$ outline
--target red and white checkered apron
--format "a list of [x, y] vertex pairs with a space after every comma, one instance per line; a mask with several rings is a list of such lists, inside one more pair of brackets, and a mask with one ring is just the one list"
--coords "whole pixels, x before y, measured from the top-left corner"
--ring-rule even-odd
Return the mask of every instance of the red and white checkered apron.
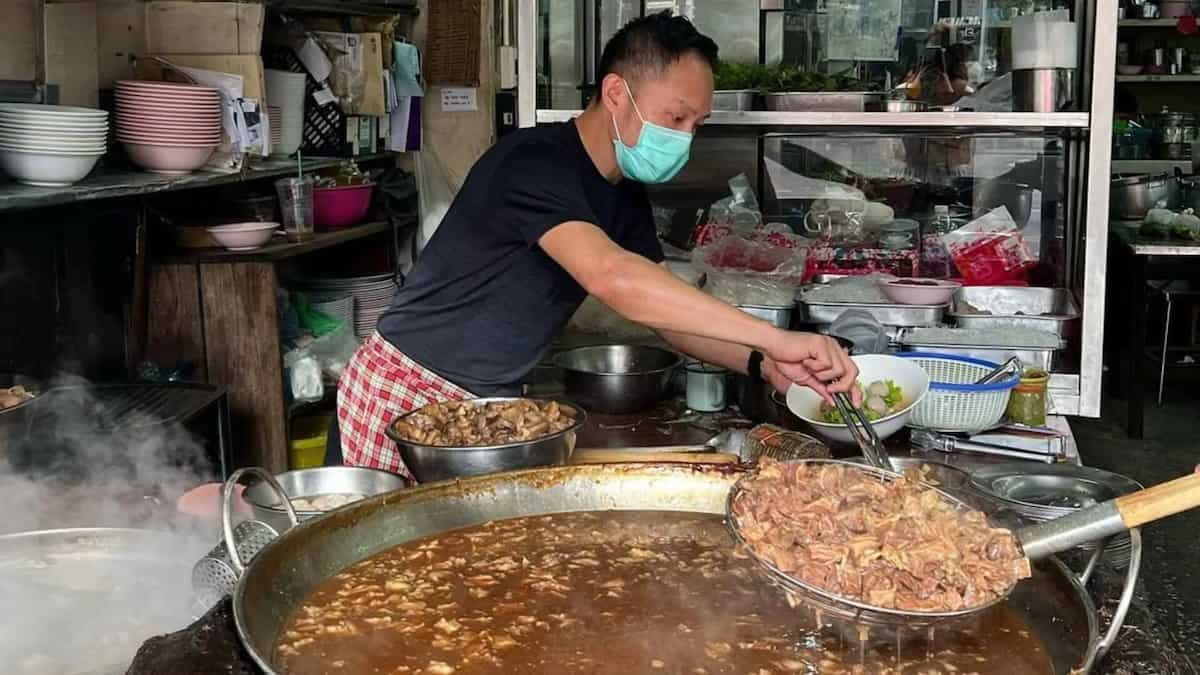
[[385, 430], [397, 416], [436, 402], [475, 398], [472, 394], [439, 376], [408, 357], [375, 331], [363, 343], [346, 367], [340, 379], [337, 397], [337, 418], [345, 464], [381, 469], [411, 478], [411, 474], [404, 465], [394, 442], [387, 438]]

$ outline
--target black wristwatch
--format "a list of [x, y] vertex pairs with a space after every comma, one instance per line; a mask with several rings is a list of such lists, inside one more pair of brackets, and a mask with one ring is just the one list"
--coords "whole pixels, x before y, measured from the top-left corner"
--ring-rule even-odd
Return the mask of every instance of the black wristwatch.
[[764, 354], [760, 351], [756, 350], [752, 350], [749, 357], [747, 367], [747, 373], [750, 378], [762, 379], [762, 372], [761, 368], [764, 357]]

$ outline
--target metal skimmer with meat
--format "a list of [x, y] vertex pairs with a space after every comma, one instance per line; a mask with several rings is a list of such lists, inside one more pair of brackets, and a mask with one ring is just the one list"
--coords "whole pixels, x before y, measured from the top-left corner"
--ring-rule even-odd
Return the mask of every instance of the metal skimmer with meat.
[[575, 423], [575, 409], [550, 401], [535, 401], [528, 398], [508, 401], [494, 401], [481, 404], [468, 401], [438, 403], [427, 406], [396, 421], [394, 430], [398, 436], [423, 445], [449, 447], [486, 446], [534, 440], [566, 430]]
[[1030, 566], [1010, 531], [991, 527], [982, 512], [959, 508], [938, 492], [905, 476], [886, 481], [868, 470], [840, 463], [781, 463], [765, 458], [756, 475], [744, 479], [732, 507], [737, 526], [751, 553], [792, 577], [828, 593], [881, 608], [933, 612], [956, 611], [982, 606], [1006, 595], [1017, 581], [1031, 575]]

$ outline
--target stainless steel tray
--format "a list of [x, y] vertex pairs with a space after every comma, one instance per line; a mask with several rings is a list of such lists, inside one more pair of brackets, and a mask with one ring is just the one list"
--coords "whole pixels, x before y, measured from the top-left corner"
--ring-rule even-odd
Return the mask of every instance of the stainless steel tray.
[[935, 305], [931, 306], [919, 305], [824, 302], [809, 302], [802, 299], [797, 300], [798, 315], [802, 321], [814, 324], [831, 324], [845, 311], [853, 309], [864, 310], [885, 326], [916, 327], [926, 327], [940, 325], [949, 305]]
[[[958, 326], [964, 328], [987, 329], [1021, 327], [1051, 332], [1064, 339], [1077, 336], [1080, 311], [1068, 289], [1058, 288], [1007, 287], [977, 286], [960, 288], [952, 300], [948, 314]], [[968, 304], [978, 310], [992, 312], [987, 315], [969, 311]]]
[[1013, 357], [1018, 358], [1023, 366], [1039, 368], [1051, 373], [1054, 366], [1055, 349], [1027, 347], [1011, 347], [931, 344], [912, 344], [905, 342], [903, 334], [898, 338], [902, 348], [907, 351], [948, 354], [976, 358], [1000, 364]]
[[765, 94], [764, 98], [767, 110], [791, 112], [866, 112], [871, 106], [882, 102], [885, 96], [880, 92], [776, 92]]

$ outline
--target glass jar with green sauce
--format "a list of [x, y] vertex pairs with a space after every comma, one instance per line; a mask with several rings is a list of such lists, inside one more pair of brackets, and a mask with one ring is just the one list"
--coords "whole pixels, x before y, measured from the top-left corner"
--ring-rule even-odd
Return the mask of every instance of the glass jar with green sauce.
[[1046, 422], [1047, 406], [1047, 389], [1049, 374], [1045, 371], [1038, 369], [1027, 369], [1022, 374], [1018, 384], [1011, 393], [1007, 408], [1007, 415], [1011, 422], [1032, 426], [1044, 426]]

